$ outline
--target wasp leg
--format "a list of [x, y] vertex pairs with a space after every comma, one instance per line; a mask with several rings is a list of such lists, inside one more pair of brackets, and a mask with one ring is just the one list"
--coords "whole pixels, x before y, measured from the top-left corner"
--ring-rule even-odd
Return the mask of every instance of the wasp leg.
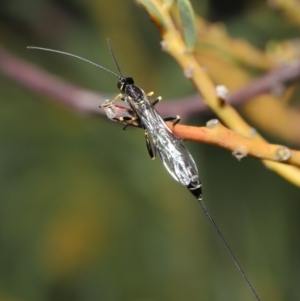
[[162, 98], [160, 95], [158, 98], [153, 101], [151, 105], [154, 107], [156, 104], [162, 100]]
[[124, 100], [123, 95], [122, 93], [119, 93], [114, 99], [108, 102], [106, 102], [99, 106], [101, 107], [101, 108], [110, 106], [110, 105], [119, 99]]
[[125, 124], [124, 128], [122, 129], [125, 130], [126, 130], [127, 126], [131, 125], [132, 126], [136, 126], [138, 125], [134, 125], [132, 122], [137, 120], [137, 117], [133, 117], [123, 116], [125, 117], [121, 117], [120, 116], [119, 121]]
[[149, 131], [145, 130], [145, 137], [147, 149], [149, 154], [151, 158], [151, 159], [155, 159], [156, 153], [154, 148], [153, 150], [153, 145], [152, 147], [148, 134], [148, 132]]
[[173, 123], [173, 125], [175, 125], [180, 121], [181, 117], [178, 115], [176, 116], [172, 116], [163, 118], [165, 122], [166, 121], [172, 121]]
[[150, 97], [155, 93], [152, 91], [146, 94], [149, 98]]

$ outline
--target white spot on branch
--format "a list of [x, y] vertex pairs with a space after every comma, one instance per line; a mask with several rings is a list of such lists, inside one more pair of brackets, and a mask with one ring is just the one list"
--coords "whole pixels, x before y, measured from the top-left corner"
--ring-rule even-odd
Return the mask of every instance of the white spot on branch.
[[218, 97], [222, 99], [226, 102], [227, 102], [228, 98], [228, 90], [226, 86], [222, 85], [218, 85], [217, 87], [216, 85], [216, 93]]
[[239, 149], [234, 150], [232, 153], [233, 156], [237, 158], [238, 161], [241, 161], [241, 159], [247, 156], [247, 152], [246, 149], [242, 148], [237, 148]]
[[194, 67], [188, 67], [184, 69], [184, 76], [187, 78], [191, 78], [193, 76], [194, 72]]
[[206, 127], [210, 129], [212, 129], [216, 127], [219, 122], [218, 119], [211, 119], [213, 120], [209, 120], [206, 124]]
[[167, 42], [163, 40], [163, 41], [160, 42], [160, 44], [162, 48], [163, 51], [166, 51], [168, 47], [168, 43]]
[[276, 151], [276, 155], [275, 155], [277, 160], [280, 161], [284, 161], [288, 160], [291, 156], [290, 150], [286, 147], [284, 146], [279, 147]]

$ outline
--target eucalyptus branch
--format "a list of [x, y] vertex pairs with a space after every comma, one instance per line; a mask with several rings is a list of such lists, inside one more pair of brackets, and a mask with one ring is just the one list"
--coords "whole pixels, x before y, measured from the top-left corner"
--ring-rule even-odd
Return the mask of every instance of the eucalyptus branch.
[[[171, 12], [170, 5], [166, 5], [165, 1], [157, 0], [138, 0], [146, 9], [158, 27], [163, 40], [162, 45], [164, 50], [174, 58], [182, 68], [185, 75], [192, 81], [208, 107], [232, 130], [246, 137], [250, 137], [255, 140], [261, 141], [265, 141], [263, 137], [256, 133], [252, 136], [252, 132], [251, 127], [228, 102], [218, 96], [213, 82], [196, 59], [193, 52], [194, 47], [197, 41], [195, 16], [191, 12], [192, 8], [188, 4], [184, 14], [180, 14], [182, 28], [182, 32], [180, 32]], [[262, 160], [263, 164], [268, 168], [276, 172], [287, 180], [300, 187], [300, 168], [266, 160]], [[178, 2], [172, 2], [173, 6]], [[182, 8], [178, 7], [179, 13]]]
[[300, 167], [300, 151], [292, 150], [285, 146], [266, 143], [266, 142], [246, 138], [223, 126], [218, 120], [214, 119], [209, 121], [205, 127], [193, 127], [182, 125], [173, 126], [169, 122], [169, 125], [173, 132], [180, 138], [192, 141], [205, 143], [222, 147], [232, 152], [233, 155], [239, 159], [246, 156], [257, 157], [255, 158], [281, 162]]
[[[209, 121], [205, 127], [197, 127], [178, 124], [174, 126], [172, 122], [167, 122], [167, 124], [174, 134], [181, 139], [190, 141], [215, 145], [231, 151], [234, 156], [239, 160], [244, 157], [249, 156], [277, 162], [283, 162], [290, 165], [300, 167], [300, 151], [292, 150], [285, 146], [266, 143], [266, 142], [255, 140], [244, 137], [225, 127], [217, 120], [215, 119]], [[133, 112], [121, 106], [113, 104], [111, 104], [104, 108], [106, 114], [109, 119], [113, 121], [120, 122], [126, 118], [135, 116]], [[129, 125], [139, 126], [139, 124], [125, 121], [124, 124]]]

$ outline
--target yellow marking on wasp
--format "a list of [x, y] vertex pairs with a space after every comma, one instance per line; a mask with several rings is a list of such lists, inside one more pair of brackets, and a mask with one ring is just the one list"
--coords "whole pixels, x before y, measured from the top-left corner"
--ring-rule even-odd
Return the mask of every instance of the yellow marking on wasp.
[[122, 122], [126, 123], [126, 124], [130, 122], [132, 122], [138, 119], [136, 118], [138, 117], [131, 117], [131, 119], [129, 119], [125, 120], [124, 117], [119, 117], [119, 121]]
[[146, 95], [150, 97], [155, 93], [152, 91], [146, 94]]

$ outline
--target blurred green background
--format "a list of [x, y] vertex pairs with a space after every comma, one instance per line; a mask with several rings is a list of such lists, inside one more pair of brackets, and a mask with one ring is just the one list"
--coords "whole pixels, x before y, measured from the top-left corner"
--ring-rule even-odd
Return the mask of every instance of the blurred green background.
[[[58, 301], [131, 300], [135, 301], [182, 300], [250, 300], [254, 299], [198, 204], [189, 192], [170, 177], [159, 160], [151, 161], [148, 156], [142, 131], [130, 127], [123, 133], [121, 124], [113, 123], [100, 116], [84, 116], [39, 96], [0, 74], [0, 178], [0, 300], [15, 301]], [[60, 55], [27, 50], [25, 46], [32, 45], [57, 49], [74, 53], [115, 70], [105, 39], [110, 38], [116, 55], [124, 74], [133, 76], [143, 89], [168, 98], [184, 97], [196, 92], [175, 62], [159, 48], [160, 36], [145, 11], [131, 0], [89, 1], [63, 0], [10, 0], [0, 5], [0, 43], [10, 52], [80, 87], [109, 94], [117, 93], [116, 80], [113, 76], [80, 61]], [[203, 184], [204, 200], [243, 268], [262, 300], [300, 300], [299, 218], [299, 189], [264, 168], [258, 160], [247, 158], [239, 162], [228, 152], [214, 147], [186, 142], [196, 161]], [[243, 38], [262, 48], [268, 40], [289, 37], [295, 33], [295, 29], [283, 24], [283, 18], [276, 12], [270, 10], [264, 1], [194, 1], [195, 11], [211, 20], [224, 22], [233, 36]], [[190, 124], [203, 125], [214, 115], [201, 115], [185, 122]]]

